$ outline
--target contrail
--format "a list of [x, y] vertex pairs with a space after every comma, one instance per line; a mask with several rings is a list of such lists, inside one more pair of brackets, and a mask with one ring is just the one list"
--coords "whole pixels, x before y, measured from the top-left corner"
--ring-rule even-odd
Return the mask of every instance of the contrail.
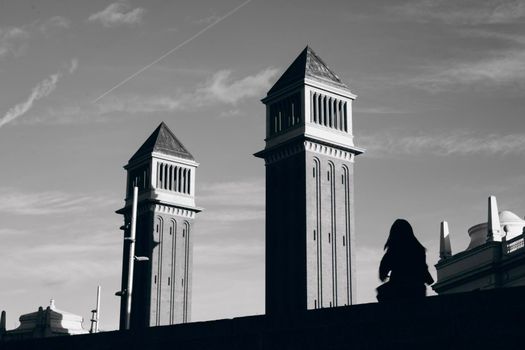
[[140, 69], [136, 72], [111, 88], [92, 101], [92, 103], [95, 103], [113, 91], [132, 79], [141, 73], [162, 60], [177, 50], [198, 37], [209, 29], [213, 27], [236, 12], [241, 8], [253, 0], [247, 0], [236, 7], [204, 28], [197, 33], [191, 37], [165, 53], [157, 59]]

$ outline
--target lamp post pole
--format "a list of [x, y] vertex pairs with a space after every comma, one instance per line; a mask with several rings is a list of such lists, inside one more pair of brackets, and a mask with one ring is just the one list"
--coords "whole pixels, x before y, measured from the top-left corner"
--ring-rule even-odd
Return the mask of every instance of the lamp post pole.
[[137, 211], [138, 191], [138, 187], [134, 185], [133, 190], [133, 197], [132, 212], [131, 221], [130, 236], [123, 239], [129, 242], [128, 272], [126, 292], [126, 301], [125, 324], [125, 329], [130, 329], [131, 306], [132, 300], [133, 278], [134, 271], [135, 249], [136, 231]]

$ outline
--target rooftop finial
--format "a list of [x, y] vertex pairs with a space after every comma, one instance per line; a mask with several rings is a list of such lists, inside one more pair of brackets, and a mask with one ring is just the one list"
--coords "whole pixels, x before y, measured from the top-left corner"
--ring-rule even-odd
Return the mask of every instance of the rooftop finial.
[[498, 209], [496, 197], [492, 195], [488, 197], [488, 211], [487, 234], [487, 241], [496, 241], [500, 242], [502, 239], [502, 235]]
[[451, 256], [452, 254], [450, 240], [448, 222], [446, 221], [442, 221], [440, 225], [440, 259], [445, 259]]
[[0, 334], [4, 333], [6, 330], [6, 312], [4, 311], [1, 312], [0, 323]]
[[50, 309], [55, 309], [55, 301], [54, 299], [50, 299], [50, 306], [49, 304]]

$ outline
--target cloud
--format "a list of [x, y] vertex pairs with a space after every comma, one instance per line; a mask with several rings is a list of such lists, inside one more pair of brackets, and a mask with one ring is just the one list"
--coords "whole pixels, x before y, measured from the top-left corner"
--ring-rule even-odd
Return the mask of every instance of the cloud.
[[66, 29], [70, 27], [70, 20], [64, 17], [60, 16], [56, 16], [52, 17], [40, 24], [40, 30], [45, 33], [54, 28], [62, 28]]
[[21, 191], [11, 188], [0, 188], [0, 197], [2, 200], [0, 203], [0, 213], [19, 215], [46, 215], [76, 213], [88, 211], [98, 207], [116, 207], [121, 202], [99, 195], [72, 194], [56, 191], [34, 192], [27, 192]]
[[0, 228], [0, 237], [5, 238], [8, 236], [15, 236], [24, 235], [28, 233], [27, 231], [19, 230], [20, 229], [4, 228]]
[[198, 24], [204, 24], [208, 25], [219, 20], [220, 18], [221, 17], [215, 14], [212, 14], [212, 15], [202, 18], [197, 19], [192, 21], [193, 23]]
[[[29, 96], [25, 101], [18, 104], [9, 109], [5, 115], [0, 120], [0, 128], [10, 122], [26, 114], [33, 106], [35, 102], [50, 95], [56, 88], [57, 84], [63, 73], [60, 71], [51, 75], [36, 85]], [[71, 63], [68, 69], [70, 73], [74, 72], [78, 66], [78, 62], [75, 58]]]
[[432, 92], [439, 92], [455, 86], [459, 87], [463, 86], [479, 88], [485, 86], [492, 87], [502, 87], [512, 85], [521, 86], [525, 86], [525, 48], [503, 51], [475, 62], [459, 62], [430, 68], [429, 72], [408, 80], [407, 83]]
[[[209, 209], [198, 215], [200, 220], [205, 224], [211, 222], [214, 226], [223, 224], [224, 225], [245, 221], [264, 220], [265, 210], [264, 206], [265, 190], [264, 180], [260, 179], [252, 179], [250, 180], [234, 181], [203, 184], [198, 187], [197, 199], [199, 204]], [[214, 231], [214, 228], [209, 231]]]
[[512, 45], [517, 45], [521, 46], [525, 45], [525, 36], [513, 33], [490, 30], [475, 28], [463, 28], [459, 30], [460, 35], [464, 37], [478, 38], [489, 39], [496, 39], [508, 43]]
[[362, 114], [381, 115], [391, 115], [396, 114], [394, 115], [404, 114], [408, 114], [413, 113], [407, 110], [402, 110], [395, 107], [385, 106], [363, 107], [357, 107], [357, 106], [353, 109], [354, 113]]
[[522, 155], [525, 151], [525, 134], [517, 134], [501, 135], [495, 134], [481, 135], [468, 131], [457, 131], [457, 132], [438, 134], [425, 134], [405, 136], [399, 135], [395, 132], [361, 136], [358, 140], [360, 145], [367, 149], [367, 153], [371, 156], [380, 156], [384, 154], [431, 154], [440, 156], [457, 155], [471, 155], [475, 154], [492, 155]]
[[525, 3], [520, 0], [507, 0], [503, 1], [489, 0], [448, 1], [444, 0], [419, 0], [417, 1], [412, 1], [399, 5], [395, 5], [389, 8], [390, 11], [402, 17], [420, 22], [429, 22], [436, 21], [454, 25], [504, 24], [519, 23], [525, 18]]
[[71, 60], [68, 70], [69, 73], [72, 74], [78, 69], [78, 59], [75, 58]]
[[9, 27], [4, 29], [0, 28], [0, 58], [10, 55], [14, 56], [18, 56], [24, 51], [26, 46], [24, 41], [29, 37], [29, 33], [26, 29], [19, 27]]
[[[267, 68], [253, 75], [251, 75], [236, 80], [232, 78], [232, 71], [228, 70], [222, 70], [216, 73], [193, 91], [180, 93], [175, 96], [122, 96], [108, 97], [100, 103], [99, 110], [101, 114], [116, 112], [139, 113], [145, 113], [193, 109], [200, 107], [216, 104], [225, 104], [235, 106], [245, 99], [259, 96], [270, 86], [271, 82], [277, 73], [277, 69], [273, 68]], [[228, 115], [236, 115], [234, 112]]]
[[231, 80], [231, 70], [223, 70], [218, 72], [211, 77], [204, 86], [198, 89], [195, 93], [196, 97], [206, 101], [219, 102], [235, 105], [242, 99], [251, 97], [260, 96], [262, 91], [268, 88], [279, 70], [272, 68], [267, 68], [262, 71], [254, 75], [243, 78], [239, 80]]
[[0, 59], [9, 55], [16, 57], [21, 56], [27, 48], [27, 41], [37, 32], [46, 33], [53, 28], [69, 28], [70, 22], [68, 19], [60, 16], [55, 16], [43, 21], [35, 21], [35, 22], [17, 27], [12, 27], [0, 28]]
[[233, 266], [237, 269], [244, 267], [253, 268], [254, 261], [259, 262], [264, 256], [264, 243], [255, 241], [251, 242], [246, 242], [238, 242], [220, 245], [214, 244], [206, 245], [202, 244], [194, 246], [194, 255], [196, 258], [196, 262], [200, 265], [208, 265], [208, 268], [224, 268], [224, 265], [228, 265]]
[[3, 256], [6, 258], [5, 269], [10, 274], [4, 274], [2, 278], [18, 284], [20, 279], [30, 280], [37, 284], [52, 285], [56, 286], [80, 283], [92, 279], [99, 279], [118, 274], [118, 263], [120, 259], [116, 253], [119, 249], [109, 238], [101, 244], [92, 244], [75, 239], [69, 239], [65, 243], [63, 239], [55, 242], [44, 242], [30, 246], [17, 244], [16, 255], [9, 251], [5, 251]]
[[125, 1], [119, 1], [109, 5], [108, 7], [101, 11], [93, 14], [88, 17], [88, 21], [93, 22], [100, 22], [103, 26], [108, 27], [112, 27], [121, 25], [125, 24], [129, 25], [140, 24], [145, 11], [144, 9], [139, 7], [134, 9], [130, 10], [130, 5]]
[[263, 179], [249, 179], [249, 180], [207, 183], [200, 185], [198, 189], [199, 191], [198, 199], [207, 205], [233, 205], [245, 207], [248, 206], [259, 206], [264, 205], [265, 184]]
[[29, 97], [23, 102], [16, 105], [10, 109], [8, 111], [0, 120], [0, 128], [4, 125], [23, 115], [29, 111], [32, 107], [35, 101], [39, 100], [47, 96], [54, 91], [60, 75], [58, 73], [50, 76], [39, 83], [34, 87]]
[[[485, 40], [489, 49], [481, 50], [474, 58], [449, 60], [448, 62], [442, 62], [431, 66], [421, 67], [424, 72], [411, 78], [400, 80], [404, 84], [417, 87], [432, 92], [438, 92], [452, 88], [460, 88], [465, 87], [478, 89], [486, 87], [494, 88], [511, 87], [525, 87], [525, 41], [524, 37], [513, 33], [509, 33], [479, 29], [463, 29], [458, 32], [465, 38], [473, 38], [477, 40]], [[494, 40], [501, 48], [494, 49]]]

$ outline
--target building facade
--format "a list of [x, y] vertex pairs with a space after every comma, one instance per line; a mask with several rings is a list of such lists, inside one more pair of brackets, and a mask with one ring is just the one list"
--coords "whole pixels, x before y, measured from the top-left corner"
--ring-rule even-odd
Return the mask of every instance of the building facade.
[[440, 259], [436, 265], [438, 281], [431, 287], [439, 294], [444, 294], [497, 288], [502, 287], [525, 286], [525, 220], [510, 211], [498, 211], [496, 198], [492, 195], [488, 200], [488, 213], [487, 222], [481, 223], [471, 227], [468, 232], [470, 239], [469, 245], [465, 251], [452, 254], [448, 224], [447, 222], [441, 222], [440, 253]]
[[266, 106], [266, 148], [254, 155], [265, 160], [266, 174], [266, 313], [270, 315], [281, 315], [302, 310], [349, 305], [355, 302], [354, 185], [354, 158], [364, 151], [353, 144], [352, 103], [356, 97], [340, 79], [315, 53], [310, 47], [306, 47], [278, 80], [262, 101]]
[[[135, 255], [147, 257], [149, 261], [137, 261], [134, 268], [133, 289], [130, 324], [132, 328], [165, 325], [189, 322], [191, 313], [192, 256], [194, 216], [201, 210], [195, 205], [195, 175], [198, 164], [163, 121], [131, 158], [125, 168], [127, 172], [125, 207], [116, 212], [124, 216], [124, 235], [129, 238], [132, 206], [133, 187], [138, 186], [138, 201]], [[122, 289], [125, 294], [128, 269], [129, 244], [124, 243]], [[120, 320], [122, 330], [125, 317], [125, 298], [122, 298]]]

